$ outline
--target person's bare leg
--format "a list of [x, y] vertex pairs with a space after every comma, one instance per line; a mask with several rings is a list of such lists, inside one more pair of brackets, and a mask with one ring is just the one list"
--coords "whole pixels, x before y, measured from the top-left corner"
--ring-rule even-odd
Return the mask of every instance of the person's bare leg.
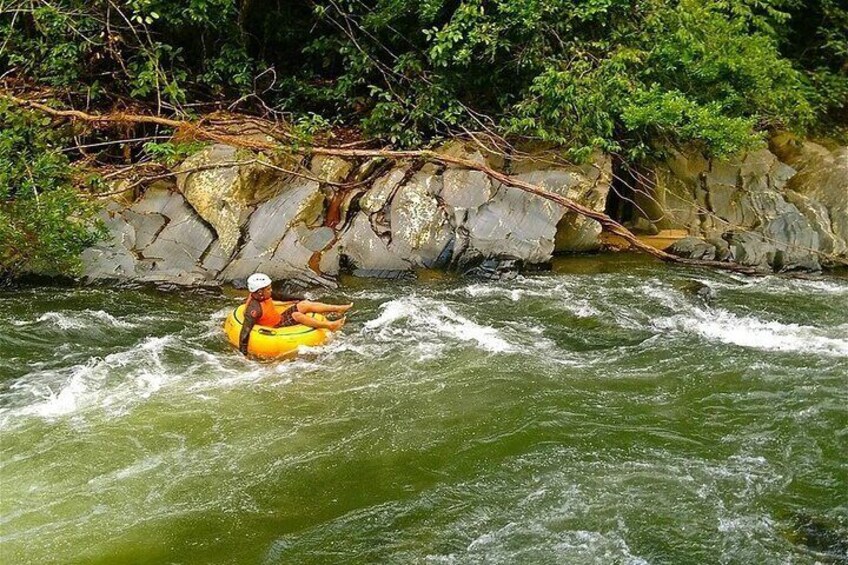
[[328, 329], [334, 331], [338, 331], [345, 324], [345, 317], [335, 321], [328, 321], [316, 319], [298, 311], [292, 314], [292, 319], [300, 324], [319, 329]]
[[334, 305], [317, 302], [313, 302], [306, 300], [302, 300], [297, 305], [297, 310], [301, 313], [305, 314], [312, 313], [330, 313], [334, 312], [343, 313], [349, 310], [354, 304], [340, 305]]

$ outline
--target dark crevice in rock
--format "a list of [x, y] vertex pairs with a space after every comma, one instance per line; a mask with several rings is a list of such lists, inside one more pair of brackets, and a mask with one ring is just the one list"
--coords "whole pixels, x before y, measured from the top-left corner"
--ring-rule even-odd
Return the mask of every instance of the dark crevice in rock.
[[453, 259], [456, 246], [456, 236], [452, 235], [448, 242], [436, 258], [436, 259], [431, 262], [425, 262], [425, 267], [430, 268], [445, 268], [449, 266]]
[[350, 274], [357, 277], [364, 278], [371, 278], [391, 280], [411, 280], [416, 278], [415, 273], [408, 270], [404, 271], [392, 270], [366, 269], [353, 269]]
[[704, 194], [704, 205], [703, 209], [698, 209], [697, 215], [699, 224], [702, 230], [706, 231], [708, 228], [710, 216], [713, 212], [713, 205], [712, 201], [713, 197], [708, 185], [708, 181], [706, 173], [703, 173], [698, 176], [698, 181], [700, 188]]
[[524, 266], [523, 260], [508, 256], [488, 257], [477, 256], [463, 259], [460, 266], [460, 272], [463, 276], [488, 280], [499, 280], [499, 281], [515, 279], [520, 273]]
[[164, 222], [162, 226], [157, 230], [152, 239], [151, 244], [157, 240], [162, 233], [172, 222], [171, 218], [163, 214], [159, 214], [164, 218]]
[[604, 212], [614, 220], [622, 224], [632, 223], [636, 215], [634, 204], [635, 196], [634, 188], [639, 182], [636, 173], [619, 156], [615, 155], [612, 161], [613, 177], [607, 197]]
[[201, 267], [205, 261], [205, 260], [217, 241], [216, 239], [213, 239], [200, 255], [196, 262], [198, 267]]

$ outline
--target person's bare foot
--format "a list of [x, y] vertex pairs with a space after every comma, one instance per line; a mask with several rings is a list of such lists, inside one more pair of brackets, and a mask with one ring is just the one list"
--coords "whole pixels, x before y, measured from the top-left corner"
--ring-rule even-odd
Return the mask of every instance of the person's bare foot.
[[329, 328], [332, 331], [339, 331], [344, 325], [346, 321], [345, 317], [340, 319], [329, 323], [331, 324]]
[[347, 311], [353, 307], [353, 303], [349, 303], [351, 304], [343, 305], [339, 305], [337, 306], [337, 310], [338, 312], [343, 313]]

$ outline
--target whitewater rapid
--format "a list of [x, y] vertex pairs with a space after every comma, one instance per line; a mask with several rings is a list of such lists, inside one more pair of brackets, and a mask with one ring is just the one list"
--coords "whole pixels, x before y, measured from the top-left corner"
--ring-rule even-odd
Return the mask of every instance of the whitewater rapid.
[[[783, 279], [775, 277], [749, 279], [726, 276], [718, 280], [694, 279], [713, 291], [715, 305], [709, 305], [673, 283], [627, 275], [594, 276], [589, 286], [585, 280], [560, 277], [524, 277], [505, 283], [470, 282], [443, 289], [411, 289], [402, 296], [390, 291], [368, 290], [346, 294], [345, 299], [372, 301], [377, 307], [365, 320], [355, 320], [338, 339], [323, 348], [314, 348], [292, 364], [270, 364], [241, 359], [222, 345], [219, 329], [230, 307], [217, 308], [208, 318], [173, 334], [140, 336], [127, 347], [92, 357], [72, 348], [75, 334], [106, 339], [110, 334], [138, 330], [169, 318], [169, 313], [115, 315], [103, 310], [82, 309], [78, 311], [42, 313], [32, 318], [10, 317], [13, 333], [61, 336], [64, 341], [7, 386], [5, 406], [0, 407], [0, 429], [20, 423], [28, 417], [56, 418], [69, 416], [95, 407], [115, 414], [165, 388], [207, 373], [213, 378], [192, 383], [191, 387], [225, 386], [298, 372], [301, 368], [320, 367], [333, 371], [333, 358], [343, 352], [367, 358], [402, 350], [417, 362], [448, 355], [458, 348], [473, 348], [486, 355], [544, 356], [553, 363], [575, 363], [575, 352], [558, 348], [532, 314], [521, 309], [521, 302], [534, 299], [547, 314], [591, 320], [642, 335], [645, 342], [706, 342], [715, 345], [825, 357], [848, 358], [848, 284], [840, 281]], [[845, 314], [843, 323], [820, 325], [789, 322], [778, 308], [765, 312], [721, 306], [724, 293], [740, 296], [753, 292], [773, 293], [784, 299], [813, 297], [833, 301], [833, 308]], [[477, 313], [479, 304], [502, 304], [509, 302], [509, 314], [499, 319]], [[164, 354], [185, 357], [192, 367], [174, 375], [163, 362]], [[121, 368], [121, 382], [112, 382], [112, 372]], [[590, 365], [594, 359], [584, 354], [583, 362]], [[203, 344], [216, 341], [213, 352]]]
[[419, 562], [669, 562], [694, 556], [694, 561], [814, 561], [822, 556], [786, 537], [798, 515], [809, 512], [838, 524], [846, 516], [844, 460], [848, 390], [848, 279], [806, 280], [679, 271], [649, 265], [632, 269], [551, 273], [495, 283], [455, 279], [424, 282], [358, 283], [325, 299], [356, 302], [356, 314], [335, 340], [284, 364], [245, 359], [228, 345], [219, 328], [238, 298], [215, 293], [177, 294], [135, 289], [20, 289], [0, 297], [0, 312], [7, 322], [0, 332], [0, 549], [15, 562], [237, 562], [260, 563], [358, 561]]

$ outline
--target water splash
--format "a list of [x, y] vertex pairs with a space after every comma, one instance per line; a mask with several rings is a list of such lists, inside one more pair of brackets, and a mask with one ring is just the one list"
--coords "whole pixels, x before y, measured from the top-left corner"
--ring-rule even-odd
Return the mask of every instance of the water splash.
[[441, 350], [444, 344], [438, 344], [433, 341], [446, 338], [453, 341], [472, 343], [481, 349], [490, 353], [509, 353], [518, 350], [517, 346], [504, 339], [496, 328], [478, 323], [460, 314], [443, 301], [415, 296], [387, 301], [380, 308], [381, 312], [378, 317], [365, 323], [364, 329], [381, 341], [391, 341], [399, 339], [418, 341], [419, 347], [429, 348], [433, 354]]

